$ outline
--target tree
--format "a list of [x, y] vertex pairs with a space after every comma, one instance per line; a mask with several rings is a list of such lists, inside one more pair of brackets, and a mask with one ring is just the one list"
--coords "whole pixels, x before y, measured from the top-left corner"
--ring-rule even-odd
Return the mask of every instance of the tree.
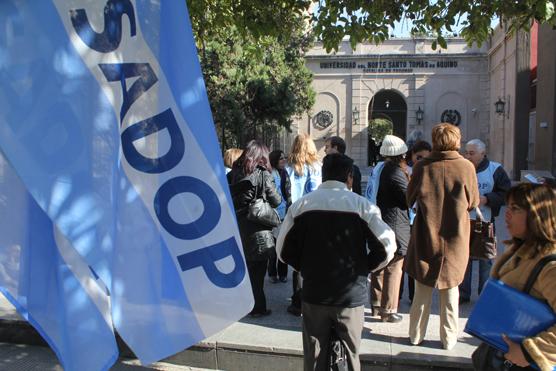
[[368, 136], [369, 134], [369, 139], [373, 138], [377, 144], [381, 142], [387, 134], [393, 134], [393, 123], [389, 120], [385, 118], [375, 118], [370, 121], [369, 125]]
[[477, 0], [473, 1], [457, 0], [407, 0], [377, 1], [355, 0], [328, 1], [313, 18], [316, 34], [321, 38], [327, 50], [335, 49], [344, 36], [350, 36], [350, 41], [353, 48], [359, 41], [370, 40], [379, 43], [388, 38], [389, 27], [394, 27], [395, 22], [410, 20], [412, 25], [411, 31], [415, 34], [432, 34], [436, 36], [433, 48], [439, 45], [446, 49], [446, 41], [443, 36], [447, 32], [451, 32], [455, 26], [461, 26], [461, 34], [469, 44], [476, 41], [479, 45], [489, 37], [491, 20], [497, 17], [508, 23], [512, 32], [518, 29], [529, 29], [534, 19], [542, 23], [548, 22], [554, 25], [556, 20], [554, 13], [554, 2], [545, 0], [522, 0], [518, 1], [496, 0]]
[[461, 27], [460, 33], [469, 43], [476, 42], [480, 44], [489, 38], [491, 20], [496, 17], [509, 24], [510, 31], [521, 29], [529, 29], [534, 19], [542, 23], [556, 24], [553, 0], [473, 0], [343, 0], [280, 0], [276, 1], [256, 0], [237, 1], [233, 0], [190, 0], [189, 5], [195, 29], [202, 33], [228, 28], [231, 24], [236, 26], [240, 33], [245, 33], [258, 37], [262, 35], [288, 35], [293, 29], [298, 18], [302, 16], [314, 31], [316, 37], [322, 41], [327, 51], [336, 50], [344, 37], [349, 36], [352, 47], [363, 41], [373, 41], [378, 44], [388, 38], [390, 29], [397, 22], [410, 21], [413, 34], [432, 34], [437, 38], [433, 46], [446, 47], [445, 33], [451, 33], [454, 27]]
[[509, 25], [509, 30], [528, 29], [534, 20], [555, 25], [554, 0], [377, 0], [373, 1], [361, 0], [188, 0], [188, 7], [201, 58], [215, 120], [223, 139], [232, 134], [233, 145], [242, 145], [248, 137], [271, 135], [282, 127], [289, 130], [291, 117], [311, 108], [315, 93], [310, 88], [311, 76], [304, 64], [302, 53], [308, 46], [309, 33], [321, 40], [327, 51], [337, 50], [343, 38], [349, 36], [352, 47], [364, 41], [382, 42], [388, 38], [390, 29], [397, 22], [410, 21], [413, 35], [431, 35], [436, 38], [432, 46], [446, 48], [445, 34], [460, 26], [460, 33], [468, 42], [480, 44], [489, 38], [491, 21], [495, 16]]
[[255, 37], [239, 31], [232, 25], [225, 33], [211, 33], [210, 37], [203, 40], [204, 45], [201, 50], [201, 64], [214, 119], [223, 148], [242, 147], [251, 139], [258, 138], [268, 144], [280, 130], [290, 130], [292, 118], [310, 109], [314, 103], [315, 93], [311, 87], [312, 75], [305, 65], [303, 55], [310, 45], [310, 39], [298, 28], [297, 33], [287, 36], [265, 36]]

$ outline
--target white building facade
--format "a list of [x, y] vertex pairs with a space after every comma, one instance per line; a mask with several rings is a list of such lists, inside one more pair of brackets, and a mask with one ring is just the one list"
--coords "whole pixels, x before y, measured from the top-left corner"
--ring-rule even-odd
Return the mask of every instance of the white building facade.
[[489, 70], [488, 46], [469, 48], [463, 39], [457, 38], [447, 39], [448, 48], [432, 50], [432, 39], [406, 39], [390, 39], [379, 45], [361, 43], [354, 51], [345, 40], [337, 53], [327, 53], [319, 43], [306, 54], [306, 64], [314, 75], [313, 87], [317, 93], [315, 105], [310, 113], [299, 118], [294, 122], [293, 131], [285, 140], [285, 148], [288, 152], [294, 135], [302, 132], [310, 134], [322, 155], [326, 138], [337, 135], [345, 139], [348, 147], [347, 154], [351, 156], [362, 170], [369, 166], [369, 124], [373, 118], [385, 118], [393, 123], [394, 134], [406, 139], [413, 131], [421, 131], [424, 139], [430, 141], [432, 126], [443, 121], [450, 121], [460, 127], [464, 141], [478, 137], [489, 144], [489, 123], [491, 106]]

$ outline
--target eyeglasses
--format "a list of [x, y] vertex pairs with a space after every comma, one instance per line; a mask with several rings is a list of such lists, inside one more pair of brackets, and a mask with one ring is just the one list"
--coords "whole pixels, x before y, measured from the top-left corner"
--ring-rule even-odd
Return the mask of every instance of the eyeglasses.
[[279, 160], [287, 160], [287, 157], [285, 156], [280, 156]]

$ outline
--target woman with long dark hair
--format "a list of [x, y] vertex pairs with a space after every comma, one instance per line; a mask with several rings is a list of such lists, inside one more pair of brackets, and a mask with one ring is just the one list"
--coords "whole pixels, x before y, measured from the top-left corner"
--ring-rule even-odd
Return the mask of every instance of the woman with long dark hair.
[[274, 239], [271, 228], [256, 222], [247, 219], [249, 205], [265, 193], [266, 200], [274, 208], [280, 204], [281, 197], [276, 188], [271, 171], [267, 147], [259, 141], [252, 140], [247, 145], [243, 153], [233, 165], [232, 170], [228, 173], [227, 177], [235, 210], [254, 297], [255, 303], [250, 315], [254, 317], [267, 315], [272, 312], [267, 308], [264, 290], [264, 282], [269, 254], [275, 247]]

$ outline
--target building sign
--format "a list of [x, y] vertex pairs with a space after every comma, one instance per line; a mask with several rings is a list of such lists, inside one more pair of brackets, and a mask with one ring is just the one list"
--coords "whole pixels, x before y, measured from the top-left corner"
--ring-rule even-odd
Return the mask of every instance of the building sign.
[[341, 69], [358, 70], [364, 73], [411, 73], [415, 69], [454, 69], [458, 67], [458, 61], [454, 60], [424, 60], [420, 59], [416, 60], [400, 59], [393, 59], [389, 60], [356, 61], [346, 60], [341, 60], [322, 62], [320, 64], [320, 69]]

